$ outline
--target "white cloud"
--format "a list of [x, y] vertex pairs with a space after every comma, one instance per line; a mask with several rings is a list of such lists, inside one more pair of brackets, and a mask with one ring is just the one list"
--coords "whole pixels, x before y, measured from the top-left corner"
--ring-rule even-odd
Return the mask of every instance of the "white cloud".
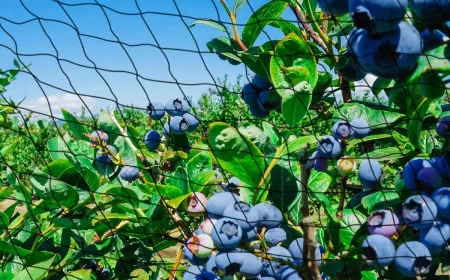
[[45, 118], [51, 115], [58, 118], [62, 118], [61, 108], [62, 108], [71, 113], [77, 115], [81, 113], [82, 105], [86, 107], [92, 112], [95, 106], [95, 99], [91, 97], [87, 97], [81, 96], [75, 94], [63, 93], [60, 94], [52, 95], [46, 97], [44, 96], [34, 99], [29, 99], [22, 103], [20, 107], [25, 114], [31, 111], [35, 112], [35, 117], [41, 118]]

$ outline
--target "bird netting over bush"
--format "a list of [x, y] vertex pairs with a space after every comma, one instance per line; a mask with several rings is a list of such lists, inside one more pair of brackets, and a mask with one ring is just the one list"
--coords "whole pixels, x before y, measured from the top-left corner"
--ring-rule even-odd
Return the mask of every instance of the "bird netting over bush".
[[450, 73], [449, 35], [450, 1], [425, 0], [272, 0], [46, 1], [19, 0], [2, 3], [0, 14], [0, 55], [2, 62], [0, 74], [0, 159], [0, 279], [282, 279], [448, 279], [450, 264], [450, 111], [446, 87]]

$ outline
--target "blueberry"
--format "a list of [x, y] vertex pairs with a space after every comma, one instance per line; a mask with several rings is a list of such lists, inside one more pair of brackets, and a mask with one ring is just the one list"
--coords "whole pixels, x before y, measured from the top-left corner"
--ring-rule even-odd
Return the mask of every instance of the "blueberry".
[[239, 188], [242, 184], [240, 180], [236, 177], [231, 177], [226, 184], [224, 183], [220, 184], [223, 190], [228, 192], [239, 189]]
[[388, 32], [394, 29], [403, 19], [406, 13], [408, 6], [408, 0], [386, 0], [382, 1], [376, 0], [349, 0], [349, 10], [354, 21], [355, 26], [359, 28], [363, 28], [374, 34], [380, 34]]
[[216, 254], [212, 255], [207, 259], [207, 261], [205, 265], [205, 269], [210, 272], [217, 274], [217, 272], [220, 270], [217, 268], [216, 261]]
[[265, 203], [260, 203], [254, 206], [254, 209], [256, 209], [258, 213], [259, 219], [259, 223], [258, 223], [260, 227], [274, 228], [279, 227], [283, 219], [283, 215], [282, 213], [278, 208], [271, 204], [267, 203], [263, 202]]
[[440, 24], [450, 19], [450, 1], [434, 0], [410, 0], [410, 7], [415, 17], [421, 21], [425, 24], [431, 25]]
[[370, 189], [379, 188], [382, 177], [383, 171], [382, 173], [381, 165], [375, 160], [371, 159], [369, 160], [365, 160], [361, 163], [359, 167], [358, 176], [365, 189]]
[[241, 62], [232, 58], [228, 58], [228, 62], [232, 65], [237, 65], [241, 64]]
[[184, 271], [182, 280], [219, 280], [220, 278], [216, 275], [213, 273], [209, 272], [202, 266], [189, 266], [186, 271]]
[[249, 242], [253, 241], [257, 239], [258, 229], [257, 227], [253, 227], [255, 228], [245, 231], [243, 231], [242, 241]]
[[251, 205], [245, 202], [237, 202], [233, 203], [226, 208], [223, 213], [223, 216], [234, 219], [238, 222], [243, 231], [248, 231], [254, 227], [258, 224], [259, 218], [258, 210]]
[[394, 260], [395, 254], [395, 247], [391, 240], [383, 235], [374, 234], [367, 237], [362, 244], [362, 253], [361, 258], [366, 261], [369, 266], [376, 267], [384, 267], [390, 264]]
[[416, 190], [421, 186], [417, 184], [417, 178], [418, 174], [423, 168], [428, 167], [432, 167], [431, 162], [425, 159], [421, 158], [417, 158], [410, 161], [405, 165], [403, 172], [404, 185], [407, 189], [412, 190]]
[[368, 229], [371, 234], [377, 234], [385, 236], [389, 238], [393, 235], [398, 232], [399, 226], [399, 220], [396, 214], [388, 210], [380, 210], [375, 212], [370, 216], [369, 216], [367, 221]]
[[283, 267], [282, 267], [280, 272], [281, 278], [279, 279], [284, 280], [303, 280], [303, 278], [298, 274], [296, 270], [289, 266], [285, 266]]
[[258, 93], [259, 93], [257, 88], [251, 83], [249, 83], [245, 85], [242, 90], [242, 97], [245, 103], [250, 106], [257, 106]]
[[[289, 250], [293, 258], [293, 262], [298, 265], [302, 265], [303, 261], [303, 251], [304, 239], [302, 238], [298, 238], [291, 242], [291, 243], [289, 247]], [[315, 255], [316, 262], [319, 267], [321, 264], [321, 258], [322, 260], [321, 253], [319, 246], [316, 250]]]
[[313, 167], [316, 171], [321, 172], [326, 171], [328, 168], [328, 161], [327, 159], [319, 158], [314, 161], [314, 165]]
[[151, 119], [154, 120], [160, 120], [164, 117], [165, 113], [165, 108], [163, 104], [159, 102], [153, 102], [155, 103], [150, 103], [147, 107], [148, 113]]
[[196, 235], [203, 234], [204, 233], [202, 229], [198, 228], [194, 231], [194, 235]]
[[[281, 267], [282, 269], [283, 265], [275, 260], [263, 259], [263, 267], [265, 274], [265, 275], [273, 277], [278, 278], [280, 277]], [[286, 248], [279, 246], [276, 246], [269, 248], [270, 249], [266, 252], [268, 256], [269, 256], [276, 259], [280, 259], [284, 260], [293, 261], [291, 253]]]
[[104, 268], [103, 268], [101, 272], [101, 274], [103, 278], [103, 279], [108, 280], [110, 279], [110, 271], [108, 269]]
[[271, 277], [270, 277], [265, 276], [257, 279], [261, 280], [277, 280], [275, 278]]
[[229, 58], [226, 56], [221, 53], [217, 53], [217, 56], [222, 60], [226, 60]]
[[429, 249], [432, 254], [440, 254], [444, 252], [447, 248], [448, 242], [450, 239], [450, 225], [446, 223], [439, 221], [435, 221], [432, 227], [426, 229], [420, 230], [420, 241]]
[[212, 251], [214, 248], [214, 244], [213, 240], [210, 235], [204, 234], [198, 234], [200, 235], [195, 235], [188, 240], [186, 245], [191, 252], [196, 256], [200, 258], [206, 258], [210, 256]]
[[265, 233], [264, 238], [264, 239], [266, 243], [269, 247], [276, 246], [281, 242], [282, 243], [286, 241], [287, 237], [287, 235], [285, 231], [281, 228], [272, 228], [274, 229], [270, 229]]
[[190, 107], [186, 100], [178, 98], [170, 100], [165, 104], [165, 109], [169, 115], [173, 117], [176, 116], [181, 116], [189, 111]]
[[425, 167], [420, 170], [417, 175], [417, 185], [418, 183], [420, 189], [434, 189], [442, 186], [443, 179], [439, 172], [436, 168], [432, 167]]
[[358, 139], [366, 137], [371, 131], [370, 125], [364, 120], [362, 119], [356, 119], [352, 121], [351, 120], [350, 124], [352, 132], [351, 135], [354, 138]]
[[437, 157], [433, 158], [430, 162], [432, 166], [438, 169], [442, 177], [448, 180], [450, 180], [450, 161], [449, 157], [444, 155], [444, 156]]
[[92, 260], [82, 259], [82, 260], [85, 265], [85, 267], [86, 269], [97, 270], [99, 266], [98, 265], [96, 261]]
[[239, 274], [243, 276], [247, 277], [247, 279], [253, 279], [255, 278], [262, 272], [263, 268], [263, 264], [259, 258], [255, 255], [251, 253], [247, 252], [244, 252], [240, 254], [240, 258], [244, 259], [243, 260], [243, 265], [240, 267]]
[[422, 52], [422, 44], [420, 34], [415, 27], [405, 22], [401, 22], [395, 29], [387, 33], [377, 35], [373, 35], [367, 32], [363, 33], [355, 52], [360, 64], [366, 72], [371, 73], [379, 77], [384, 78], [395, 79], [408, 76], [415, 68], [419, 57]]
[[438, 212], [439, 217], [444, 218], [442, 219], [450, 220], [450, 187], [442, 187], [440, 188], [435, 190], [432, 195], [432, 198], [436, 205]]
[[351, 125], [346, 121], [339, 121], [335, 123], [332, 128], [332, 132], [333, 136], [337, 139], [347, 139], [351, 137], [353, 132]]
[[403, 203], [402, 212], [402, 216], [406, 223], [411, 226], [417, 229], [423, 229], [431, 226], [435, 220], [437, 216], [437, 207], [431, 198], [423, 195], [415, 195], [410, 197]]
[[349, 156], [342, 156], [337, 162], [337, 169], [341, 176], [348, 176], [352, 174], [356, 169], [356, 163], [355, 159]]
[[206, 207], [206, 211], [209, 218], [218, 219], [222, 217], [223, 217], [224, 211], [228, 206], [235, 203], [236, 202], [240, 201], [240, 200], [239, 196], [233, 193], [227, 192], [221, 192], [215, 194], [209, 198]]
[[169, 124], [165, 124], [163, 128], [163, 135], [166, 139], [169, 138], [171, 132]]
[[216, 259], [216, 266], [219, 270], [224, 272], [225, 275], [233, 275], [239, 272], [241, 267], [242, 267], [244, 261], [242, 257], [241, 256], [243, 252], [241, 250], [235, 249], [237, 250], [219, 252], [216, 256], [215, 261]]
[[170, 127], [170, 131], [174, 133], [175, 134], [180, 135], [184, 134], [188, 131], [189, 127], [188, 123], [187, 122], [183, 117], [179, 116], [176, 116], [171, 118], [169, 123]]
[[211, 236], [213, 240], [217, 247], [221, 248], [230, 249], [234, 249], [239, 243], [242, 239], [243, 232], [238, 222], [233, 219], [225, 218], [217, 220], [214, 226]]
[[262, 91], [265, 90], [269, 89], [269, 88], [273, 87], [272, 83], [267, 79], [257, 74], [253, 77], [252, 82], [252, 84], [257, 88]]
[[320, 8], [326, 13], [331, 15], [338, 16], [342, 15], [347, 14], [349, 10], [348, 1], [346, 0], [318, 0], [317, 3]]
[[103, 131], [99, 130], [95, 130], [97, 131], [93, 131], [90, 135], [91, 138], [90, 139], [91, 144], [96, 145], [100, 145], [100, 143], [98, 140], [106, 142], [108, 142], [109, 138], [108, 134]]
[[444, 37], [442, 33], [437, 30], [431, 30], [427, 29], [423, 31], [422, 31], [421, 35], [423, 43], [423, 51], [426, 51], [432, 49], [441, 45], [444, 43]]
[[422, 276], [429, 273], [432, 260], [431, 254], [427, 247], [423, 244], [417, 241], [408, 241], [399, 246], [396, 252], [395, 257], [395, 264], [399, 272], [404, 275], [410, 277]]
[[111, 164], [114, 158], [113, 157], [117, 152], [117, 151], [113, 146], [109, 145], [108, 144], [108, 148], [113, 155], [109, 154], [105, 154], [102, 150], [98, 150], [96, 154], [96, 160], [101, 163], [106, 164]]
[[215, 223], [218, 221], [215, 219], [206, 218], [199, 226], [199, 228], [202, 232], [203, 233], [210, 235], [211, 235], [215, 225]]
[[317, 155], [321, 158], [327, 159], [331, 158], [335, 158], [339, 156], [341, 152], [341, 146], [338, 140], [332, 136], [326, 136], [322, 138], [318, 144], [317, 150], [318, 154]]
[[281, 101], [282, 101], [281, 97], [277, 94], [275, 90], [265, 90], [267, 91], [263, 91], [258, 95], [257, 100], [258, 107], [262, 110], [268, 112], [275, 110], [281, 107]]
[[264, 118], [268, 116], [269, 116], [270, 112], [262, 110], [259, 106], [249, 106], [250, 113], [255, 117], [258, 118]]
[[437, 122], [436, 129], [438, 135], [444, 138], [450, 138], [450, 116], [447, 116], [442, 118]]
[[336, 69], [340, 76], [342, 76], [345, 80], [350, 81], [359, 81], [363, 79], [367, 74], [359, 64], [355, 55], [351, 54], [350, 54], [348, 50], [347, 52], [340, 56], [339, 59], [339, 64], [343, 65]]
[[204, 194], [203, 194], [199, 192], [195, 192], [186, 200], [187, 204], [187, 213], [195, 217], [199, 217], [205, 213], [205, 208], [207, 204], [207, 199]]
[[144, 140], [145, 146], [150, 150], [155, 150], [159, 146], [161, 141], [161, 137], [159, 133], [155, 130], [151, 130], [145, 135]]
[[134, 166], [126, 166], [124, 167], [123, 167], [119, 174], [122, 179], [126, 181], [131, 182], [135, 180], [139, 177], [139, 168], [138, 168]]

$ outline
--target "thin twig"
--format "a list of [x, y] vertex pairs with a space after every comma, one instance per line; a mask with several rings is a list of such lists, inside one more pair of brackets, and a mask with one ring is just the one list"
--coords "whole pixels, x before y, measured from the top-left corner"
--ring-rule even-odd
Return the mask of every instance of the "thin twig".
[[236, 18], [236, 14], [232, 12], [230, 18], [233, 26], [234, 34], [234, 39], [239, 45], [243, 51], [247, 51], [248, 48], [245, 45], [240, 38], [238, 28], [237, 30]]
[[346, 186], [348, 179], [348, 177], [346, 176], [342, 178], [342, 184], [341, 182], [340, 187], [339, 202], [338, 207], [336, 215], [337, 219], [340, 221], [343, 215], [343, 211], [345, 202], [345, 194]]
[[323, 14], [323, 20], [322, 24], [321, 29], [324, 34], [327, 34], [328, 32], [328, 14], [324, 13]]

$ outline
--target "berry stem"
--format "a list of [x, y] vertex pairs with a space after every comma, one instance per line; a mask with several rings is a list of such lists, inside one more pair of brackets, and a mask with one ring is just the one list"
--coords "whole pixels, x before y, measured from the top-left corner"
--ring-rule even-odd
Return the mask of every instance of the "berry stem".
[[231, 21], [233, 27], [234, 33], [233, 40], [240, 46], [243, 51], [247, 51], [248, 48], [245, 45], [240, 38], [240, 37], [236, 22], [236, 13], [230, 11], [230, 10], [225, 0], [220, 0], [220, 2], [224, 8], [228, 15]]
[[345, 202], [345, 194], [346, 186], [348, 179], [347, 175], [346, 177], [342, 177], [342, 182], [340, 185], [339, 202], [337, 211], [336, 216], [338, 220], [339, 221], [340, 221], [343, 215], [343, 211]]
[[170, 274], [171, 274], [169, 280], [174, 280], [176, 276], [176, 273], [180, 264], [182, 255], [183, 255], [183, 249], [181, 246], [180, 248], [177, 252], [176, 259], [173, 267]]

